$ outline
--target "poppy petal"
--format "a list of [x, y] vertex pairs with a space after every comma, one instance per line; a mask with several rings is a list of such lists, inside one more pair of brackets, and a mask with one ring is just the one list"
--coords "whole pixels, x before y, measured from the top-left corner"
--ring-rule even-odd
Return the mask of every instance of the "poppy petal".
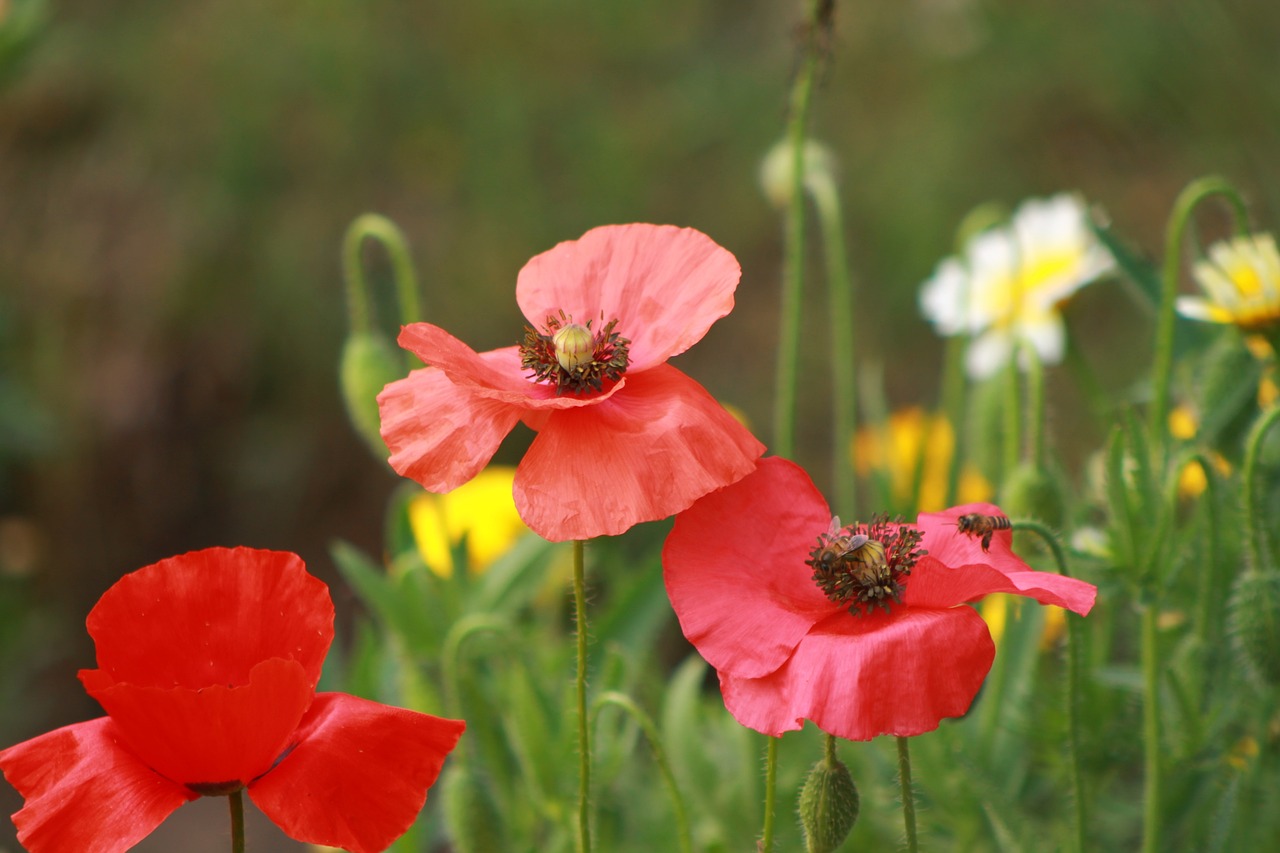
[[166, 559], [124, 576], [106, 591], [87, 618], [88, 631], [94, 639], [99, 667], [111, 680], [139, 686], [200, 688], [211, 684], [246, 685], [251, 669], [266, 658], [296, 659], [312, 684], [318, 681], [324, 658], [333, 639], [333, 607], [326, 584], [308, 573], [301, 559], [293, 553], [241, 548], [211, 548]]
[[359, 853], [381, 852], [412, 825], [444, 763], [465, 728], [465, 723], [392, 707], [340, 693], [320, 693], [297, 731], [295, 747], [269, 773], [248, 787], [251, 799], [290, 837], [309, 843], [336, 846]]
[[625, 384], [625, 377], [599, 393], [582, 395], [556, 393], [556, 389], [552, 384], [532, 382], [527, 377], [531, 372], [522, 366], [519, 347], [510, 347], [479, 353], [441, 328], [425, 323], [417, 323], [403, 327], [398, 340], [401, 346], [412, 351], [428, 364], [441, 370], [455, 386], [473, 390], [476, 395], [528, 409], [563, 409], [593, 405], [615, 393]]
[[917, 524], [924, 533], [922, 546], [927, 549], [929, 556], [954, 569], [968, 569], [980, 565], [992, 568], [1004, 575], [1009, 586], [993, 587], [986, 592], [1011, 592], [1031, 597], [1043, 604], [1062, 606], [1081, 615], [1087, 615], [1094, 603], [1097, 591], [1095, 586], [1080, 580], [1048, 572], [1035, 571], [1012, 551], [1012, 530], [995, 530], [986, 551], [982, 550], [981, 537], [960, 533], [957, 527], [957, 518], [972, 513], [1003, 516], [1003, 512], [996, 504], [974, 503], [951, 508], [939, 513], [921, 513]]
[[942, 718], [960, 716], [967, 711], [994, 661], [995, 645], [982, 618], [969, 606], [940, 610], [908, 610], [893, 614], [876, 613], [860, 617], [838, 614], [811, 629], [784, 666], [764, 677], [749, 680], [721, 673], [721, 688], [727, 709], [742, 725], [775, 737], [802, 727], [807, 718], [825, 732], [849, 740], [869, 740], [879, 735], [913, 736], [935, 729]]
[[130, 750], [155, 771], [183, 785], [246, 783], [267, 771], [287, 746], [313, 695], [314, 684], [298, 662], [276, 658], [255, 665], [245, 686], [210, 685], [199, 689], [180, 687], [168, 689], [114, 682], [104, 670], [83, 670], [79, 675], [87, 691], [100, 703], [115, 722], [120, 737]]
[[831, 518], [825, 501], [804, 470], [788, 460], [775, 457], [760, 460], [755, 471], [736, 483], [706, 495], [677, 516], [663, 549], [664, 581], [684, 635], [717, 670], [749, 679], [771, 673], [785, 662], [810, 628], [837, 610], [812, 581], [813, 570], [805, 562], [818, 534], [827, 531]]
[[0, 770], [25, 799], [24, 807], [13, 815], [20, 843], [31, 853], [60, 853], [91, 850], [97, 853], [116, 853], [127, 850], [149, 834], [179, 807], [198, 795], [152, 770], [121, 746], [115, 724], [107, 717], [67, 726], [0, 751]]
[[531, 259], [518, 274], [516, 293], [521, 310], [533, 326], [543, 328], [548, 317], [563, 311], [578, 322], [619, 320], [616, 332], [630, 340], [630, 372], [645, 371], [688, 349], [705, 335], [712, 323], [731, 312], [741, 269], [733, 255], [696, 229], [645, 224], [598, 226], [575, 241], [565, 241]]
[[487, 464], [520, 417], [520, 409], [502, 401], [481, 396], [474, 388], [456, 385], [439, 369], [427, 368], [412, 372], [408, 377], [388, 384], [378, 396], [381, 420], [381, 434], [390, 451], [389, 464], [399, 474], [414, 480], [431, 492], [448, 492], [473, 478]]
[[630, 376], [627, 390], [596, 406], [552, 413], [518, 467], [514, 489], [516, 505], [527, 526], [551, 542], [620, 534], [637, 523], [665, 518], [689, 507], [698, 498], [750, 474], [764, 447], [698, 383], [671, 366], [661, 366]]

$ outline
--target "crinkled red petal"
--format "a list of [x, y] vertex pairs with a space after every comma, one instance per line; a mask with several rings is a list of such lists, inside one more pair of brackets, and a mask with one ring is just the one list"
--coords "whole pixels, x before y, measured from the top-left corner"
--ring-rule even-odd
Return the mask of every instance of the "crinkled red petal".
[[97, 853], [117, 853], [128, 850], [152, 832], [169, 814], [198, 795], [160, 775], [122, 747], [114, 722], [105, 717], [61, 728], [0, 751], [0, 770], [25, 799], [24, 807], [13, 815], [20, 843], [31, 853], [67, 853], [71, 851], [93, 851]]
[[577, 322], [618, 320], [617, 333], [630, 340], [631, 372], [645, 371], [688, 349], [705, 335], [711, 324], [731, 311], [741, 270], [732, 254], [695, 229], [645, 224], [599, 226], [575, 241], [566, 241], [532, 258], [518, 274], [517, 300], [524, 315], [533, 326], [542, 327], [548, 316], [557, 316], [562, 309]]
[[668, 594], [685, 635], [707, 661], [722, 672], [746, 678], [760, 677], [782, 666], [811, 627], [839, 610], [812, 582], [812, 568], [805, 563], [819, 533], [826, 533], [831, 518], [825, 500], [801, 467], [777, 457], [760, 460], [755, 471], [733, 484], [704, 496], [677, 517], [663, 549], [664, 577]]
[[689, 507], [699, 497], [741, 479], [753, 470], [764, 447], [695, 381], [667, 364], [630, 376], [626, 389], [595, 406], [556, 412], [549, 417], [519, 465], [513, 490], [517, 507], [527, 526], [548, 540], [561, 541], [621, 533], [638, 523], [665, 518]]
[[250, 797], [287, 835], [305, 842], [339, 847], [358, 853], [381, 852], [412, 825], [445, 760], [463, 732], [466, 723], [391, 707], [339, 693], [320, 693], [297, 731], [295, 746], [276, 767], [248, 788]]
[[313, 698], [314, 684], [299, 662], [275, 658], [254, 666], [246, 685], [211, 684], [198, 689], [176, 687], [168, 689], [114, 682], [104, 670], [83, 670], [79, 675], [87, 691], [100, 703], [115, 722], [119, 736], [131, 752], [161, 775], [184, 785], [246, 783], [267, 771], [293, 739], [293, 734]]
[[293, 553], [241, 548], [211, 548], [166, 559], [124, 576], [105, 592], [88, 616], [87, 627], [95, 642], [99, 667], [113, 681], [162, 688], [246, 684], [252, 667], [274, 657], [298, 661], [312, 684], [317, 681], [333, 635], [333, 606], [325, 583], [307, 573], [301, 559]]
[[802, 727], [806, 718], [828, 733], [849, 740], [868, 740], [880, 735], [912, 736], [936, 729], [942, 718], [960, 716], [968, 710], [994, 660], [995, 648], [985, 623], [972, 608], [906, 610], [855, 617], [841, 613], [814, 627], [782, 668], [755, 680], [721, 673], [721, 687], [727, 709], [743, 725], [774, 737]]

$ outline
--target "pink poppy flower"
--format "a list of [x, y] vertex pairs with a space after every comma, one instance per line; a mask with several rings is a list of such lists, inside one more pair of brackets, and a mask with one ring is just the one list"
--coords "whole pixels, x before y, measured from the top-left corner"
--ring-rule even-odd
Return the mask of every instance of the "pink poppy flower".
[[513, 496], [525, 524], [548, 540], [561, 541], [621, 533], [637, 523], [669, 517], [709, 492], [740, 479], [752, 470], [764, 447], [696, 382], [665, 362], [700, 340], [714, 321], [730, 312], [741, 269], [732, 255], [697, 230], [644, 224], [597, 227], [576, 241], [564, 242], [530, 260], [517, 276], [516, 299], [530, 324], [522, 344], [479, 354], [438, 327], [423, 322], [403, 327], [398, 342], [431, 365], [385, 387], [378, 400], [392, 468], [434, 492], [449, 492], [482, 470], [518, 420], [539, 432], [517, 469]]
[[995, 647], [983, 618], [967, 604], [995, 592], [1015, 593], [1086, 614], [1094, 602], [1096, 588], [1082, 581], [1031, 569], [1011, 552], [1011, 530], [995, 530], [985, 551], [982, 536], [960, 532], [956, 521], [965, 514], [1001, 515], [993, 504], [973, 504], [921, 515], [915, 525], [886, 522], [840, 527], [805, 471], [789, 461], [770, 457], [745, 479], [705, 497], [677, 517], [663, 551], [665, 585], [685, 635], [718, 673], [726, 707], [741, 724], [774, 737], [802, 727], [806, 718], [830, 734], [849, 740], [868, 740], [881, 734], [911, 736], [935, 729], [942, 718], [965, 714], [994, 660]]
[[27, 802], [14, 816], [20, 842], [33, 853], [116, 853], [134, 846], [181, 805], [202, 795], [228, 795], [243, 789], [269, 818], [294, 839], [366, 853], [383, 850], [410, 827], [466, 724], [335, 693], [314, 692], [333, 634], [334, 609], [325, 584], [307, 573], [301, 559], [289, 552], [214, 548], [170, 558], [124, 576], [103, 595], [86, 620], [100, 668], [79, 672], [86, 690], [107, 709], [108, 716], [61, 728], [0, 751], [0, 769]]

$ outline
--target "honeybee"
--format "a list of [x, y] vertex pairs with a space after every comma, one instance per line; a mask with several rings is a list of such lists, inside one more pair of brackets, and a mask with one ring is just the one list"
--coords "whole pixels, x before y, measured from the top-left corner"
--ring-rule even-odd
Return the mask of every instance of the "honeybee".
[[1004, 516], [996, 516], [977, 513], [971, 513], [959, 517], [956, 522], [957, 529], [960, 533], [975, 537], [981, 536], [981, 547], [984, 552], [988, 551], [993, 534], [997, 530], [1011, 529], [1011, 520]]
[[813, 560], [824, 569], [830, 569], [847, 555], [850, 549], [850, 544], [854, 537], [849, 534], [840, 534], [841, 525], [839, 517], [833, 517], [826, 537], [819, 537], [820, 546], [813, 554]]
[[888, 564], [884, 544], [863, 534], [857, 534], [850, 538], [845, 555], [848, 560], [860, 564], [863, 568], [863, 576], [876, 573], [887, 568]]

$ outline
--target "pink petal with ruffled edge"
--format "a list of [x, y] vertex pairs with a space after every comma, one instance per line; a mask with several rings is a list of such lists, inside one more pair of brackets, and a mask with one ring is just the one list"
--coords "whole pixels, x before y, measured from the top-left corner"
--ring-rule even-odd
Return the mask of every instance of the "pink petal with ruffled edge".
[[637, 523], [665, 518], [687, 508], [702, 495], [737, 481], [751, 472], [764, 447], [695, 381], [671, 366], [663, 365], [631, 376], [626, 391], [592, 407], [552, 412], [518, 467], [513, 490], [518, 511], [528, 527], [552, 542], [620, 534]]
[[455, 385], [442, 371], [433, 367], [412, 372], [408, 377], [388, 384], [378, 396], [382, 436], [390, 451], [389, 464], [399, 474], [414, 480], [432, 492], [448, 492], [473, 478], [487, 464], [520, 417], [520, 409], [502, 401], [481, 396], [474, 388]]
[[721, 687], [727, 710], [743, 725], [774, 737], [802, 727], [807, 718], [828, 733], [849, 740], [869, 740], [880, 735], [912, 736], [936, 729], [942, 718], [960, 716], [968, 710], [994, 660], [995, 646], [981, 617], [971, 607], [960, 607], [940, 610], [922, 609], [857, 617], [839, 613], [809, 631], [785, 665], [769, 675], [751, 680], [721, 673]]
[[296, 733], [296, 745], [276, 767], [248, 788], [250, 797], [288, 836], [305, 842], [340, 847], [358, 853], [374, 853], [385, 849], [409, 828], [424, 804], [428, 791], [465, 728], [466, 723], [387, 706], [344, 694], [320, 693]]
[[593, 321], [592, 329], [602, 322], [618, 319], [617, 332], [631, 341], [629, 374], [646, 370], [686, 350], [703, 337], [713, 323], [731, 311], [741, 270], [732, 254], [695, 229], [645, 224], [602, 226], [588, 231], [580, 240], [563, 242], [531, 259], [517, 275], [517, 302], [531, 325], [542, 330], [548, 316], [558, 316], [561, 309], [578, 322]]
[[120, 746], [120, 739], [114, 723], [107, 717], [67, 726], [0, 751], [0, 770], [25, 799], [25, 804], [13, 817], [19, 841], [31, 853], [66, 853], [70, 851], [93, 851], [97, 853], [122, 853], [146, 837], [175, 810], [198, 795], [156, 773]]
[[986, 553], [981, 549], [981, 537], [960, 533], [957, 527], [957, 518], [970, 513], [1003, 516], [1003, 512], [996, 504], [974, 503], [950, 508], [940, 513], [921, 513], [917, 523], [925, 535], [921, 545], [927, 549], [930, 556], [955, 569], [979, 565], [991, 567], [1005, 576], [1013, 589], [992, 589], [987, 592], [1014, 592], [1031, 597], [1044, 604], [1061, 606], [1086, 616], [1095, 602], [1097, 590], [1095, 586], [1080, 580], [1048, 572], [1035, 571], [1012, 552], [1012, 530], [996, 530]]
[[825, 501], [804, 470], [783, 458], [761, 459], [756, 470], [738, 482], [704, 496], [677, 517], [663, 549], [664, 581], [684, 635], [707, 661], [722, 672], [749, 679], [771, 673], [784, 663], [810, 628], [838, 610], [812, 582], [812, 568], [804, 563], [819, 534], [827, 531], [831, 517]]

